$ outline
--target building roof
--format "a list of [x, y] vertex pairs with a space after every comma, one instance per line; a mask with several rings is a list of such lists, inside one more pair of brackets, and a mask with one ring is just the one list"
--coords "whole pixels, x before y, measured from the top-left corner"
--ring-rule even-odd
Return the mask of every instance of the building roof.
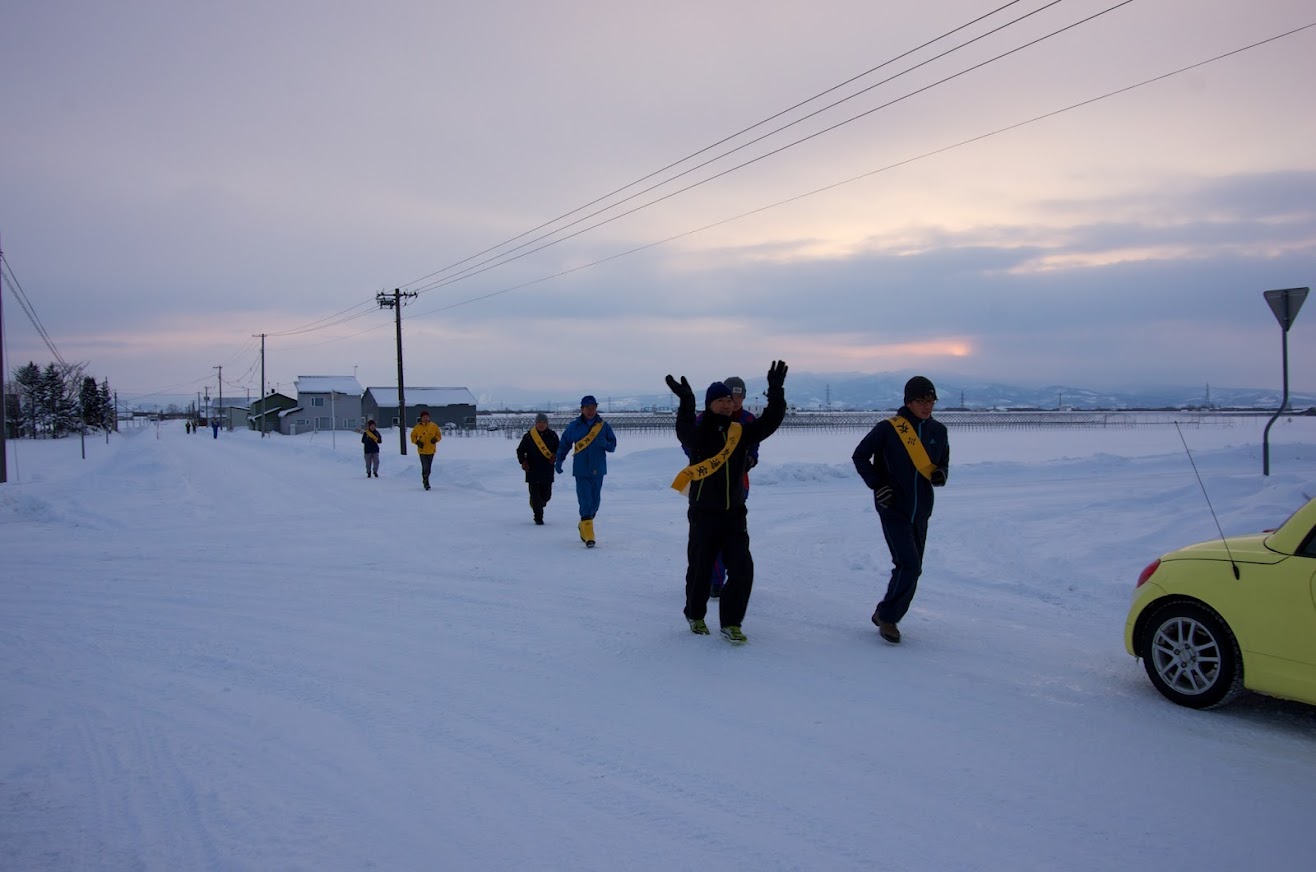
[[[405, 398], [409, 408], [423, 406], [434, 408], [452, 405], [476, 405], [476, 399], [466, 387], [414, 387], [408, 386], [405, 390]], [[387, 405], [396, 400], [397, 390], [396, 386], [373, 386], [368, 388], [375, 400], [382, 405]]]
[[295, 382], [296, 389], [299, 394], [320, 393], [337, 393], [360, 397], [363, 393], [362, 387], [354, 376], [298, 376]]

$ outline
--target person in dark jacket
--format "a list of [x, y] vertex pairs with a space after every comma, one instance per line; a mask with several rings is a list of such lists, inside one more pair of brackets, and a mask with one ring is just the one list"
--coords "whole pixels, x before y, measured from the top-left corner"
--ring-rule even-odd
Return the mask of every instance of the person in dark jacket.
[[728, 574], [718, 605], [722, 636], [737, 644], [747, 641], [741, 628], [752, 590], [754, 570], [749, 544], [743, 479], [751, 451], [778, 429], [785, 415], [784, 383], [788, 365], [774, 360], [768, 373], [768, 403], [761, 417], [743, 424], [732, 419], [734, 406], [731, 389], [719, 381], [707, 387], [703, 417], [697, 419], [694, 392], [684, 377], [678, 382], [669, 374], [665, 381], [680, 401], [675, 425], [677, 436], [692, 463], [678, 475], [672, 487], [688, 495], [689, 526], [684, 614], [693, 633], [704, 635], [710, 633], [705, 620], [708, 605], [712, 567], [720, 552]]
[[[746, 385], [742, 378], [732, 376], [721, 381], [731, 392], [733, 404], [731, 416], [734, 421], [744, 424], [756, 419], [755, 415], [743, 407], [746, 394]], [[720, 553], [715, 560], [710, 581], [710, 598], [719, 598], [725, 582], [726, 574], [725, 564]], [[743, 486], [747, 498], [750, 486], [749, 472], [758, 462], [759, 445], [754, 445], [749, 450], [746, 462], [746, 469], [743, 479]], [[696, 425], [702, 420], [702, 413], [696, 417]]]
[[555, 472], [555, 457], [559, 444], [559, 436], [548, 425], [548, 417], [543, 413], [538, 413], [532, 428], [524, 434], [516, 450], [516, 455], [525, 476], [529, 491], [529, 501], [536, 525], [543, 525], [543, 510], [551, 498]]
[[370, 419], [362, 436], [363, 450], [367, 473], [367, 477], [378, 477], [380, 450], [380, 445], [382, 441], [382, 436], [378, 430], [375, 421]]
[[871, 617], [883, 640], [899, 644], [901, 635], [898, 624], [910, 608], [922, 569], [928, 525], [934, 502], [934, 489], [946, 483], [949, 464], [949, 447], [946, 427], [931, 416], [937, 399], [934, 384], [922, 375], [909, 379], [904, 390], [904, 404], [893, 418], [879, 422], [858, 445], [852, 456], [856, 470], [873, 493], [874, 501], [894, 566], [885, 595]]

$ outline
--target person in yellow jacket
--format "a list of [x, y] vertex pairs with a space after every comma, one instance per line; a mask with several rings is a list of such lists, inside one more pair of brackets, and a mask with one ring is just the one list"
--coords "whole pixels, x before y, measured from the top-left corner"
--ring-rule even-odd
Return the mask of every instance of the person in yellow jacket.
[[422, 481], [425, 490], [430, 490], [430, 475], [437, 445], [442, 438], [442, 434], [439, 426], [431, 421], [429, 410], [425, 410], [420, 413], [418, 422], [410, 432], [410, 441], [417, 446], [417, 450], [421, 461]]

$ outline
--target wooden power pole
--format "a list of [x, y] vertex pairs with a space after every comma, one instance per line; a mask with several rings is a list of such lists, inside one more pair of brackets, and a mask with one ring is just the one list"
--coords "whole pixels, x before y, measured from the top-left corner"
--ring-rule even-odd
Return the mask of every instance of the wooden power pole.
[[396, 288], [391, 296], [381, 291], [377, 295], [377, 301], [380, 308], [391, 308], [395, 310], [397, 362], [400, 454], [405, 456], [407, 452], [403, 355], [401, 310], [405, 298], [416, 298], [417, 292], [402, 292]]

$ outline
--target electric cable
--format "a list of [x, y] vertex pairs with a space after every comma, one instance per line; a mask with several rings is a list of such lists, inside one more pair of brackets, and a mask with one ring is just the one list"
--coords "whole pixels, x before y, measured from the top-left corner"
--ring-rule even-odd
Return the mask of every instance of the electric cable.
[[[551, 245], [544, 245], [528, 251], [524, 254], [515, 256], [509, 256], [525, 247], [544, 240], [558, 234], [567, 229], [572, 228], [581, 222], [589, 220], [616, 208], [621, 205], [643, 196], [652, 191], [656, 191], [664, 185], [672, 183], [677, 179], [681, 179], [695, 171], [700, 170], [721, 159], [745, 149], [750, 146], [756, 145], [766, 139], [785, 130], [819, 115], [844, 103], [873, 90], [891, 82], [920, 68], [935, 62], [971, 45], [976, 42], [1000, 32], [1006, 28], [1010, 28], [1015, 25], [1024, 20], [1057, 5], [1066, 0], [1051, 0], [1049, 3], [1035, 9], [1031, 12], [1025, 13], [1011, 21], [1007, 21], [1004, 25], [999, 25], [992, 29], [956, 46], [932, 57], [908, 67], [894, 75], [887, 76], [887, 78], [863, 88], [847, 97], [834, 101], [823, 107], [798, 118], [794, 121], [788, 122], [757, 137], [725, 151], [720, 154], [706, 160], [702, 163], [698, 163], [663, 180], [648, 187], [635, 192], [612, 204], [605, 206], [575, 220], [554, 230], [550, 230], [549, 233], [542, 234], [537, 237], [522, 243], [518, 246], [486, 259], [465, 268], [465, 270], [459, 271], [457, 275], [449, 276], [445, 279], [437, 279], [429, 283], [416, 288], [417, 293], [423, 293], [455, 283], [460, 280], [469, 278], [473, 275], [478, 275], [482, 272], [487, 272], [477, 267], [487, 266], [485, 264], [492, 264], [489, 268], [501, 266], [505, 263], [510, 263], [514, 260], [518, 260], [523, 256], [531, 254], [535, 254], [545, 249]], [[798, 139], [794, 142], [787, 143], [787, 145], [775, 150], [770, 151], [758, 158], [735, 166], [724, 172], [710, 176], [698, 183], [679, 189], [679, 191], [672, 192], [670, 196], [674, 196], [689, 191], [693, 188], [699, 187], [699, 185], [707, 183], [726, 175], [757, 162], [764, 158], [768, 158], [785, 150], [800, 144], [825, 133], [829, 133], [833, 130], [857, 120], [870, 114], [877, 110], [886, 108], [912, 96], [915, 96], [947, 82], [969, 72], [973, 71], [990, 63], [996, 62], [1010, 54], [1014, 51], [1019, 51], [1051, 37], [1055, 36], [1079, 25], [1086, 24], [1094, 18], [1101, 16], [1106, 13], [1134, 2], [1131, 0], [1123, 0], [1123, 2], [1087, 18], [1084, 18], [1074, 24], [1043, 37], [1036, 39], [1032, 42], [1024, 43], [1023, 46], [1016, 47], [1016, 49], [1000, 55], [987, 61], [968, 68], [952, 76], [929, 85], [927, 87], [918, 89], [899, 99], [893, 100], [888, 103], [881, 105], [864, 113], [859, 114], [837, 124], [825, 128], [814, 134]], [[592, 225], [586, 230], [593, 230], [600, 227], [635, 213], [640, 209], [644, 209], [648, 206], [660, 203], [664, 200], [669, 199], [669, 197], [657, 197], [657, 199], [652, 200], [636, 209], [630, 209], [604, 221], [597, 222], [597, 224]], [[567, 235], [558, 241], [560, 242], [576, 237], [579, 233]], [[936, 39], [944, 38], [950, 34], [943, 34]], [[900, 57], [905, 57], [905, 55], [900, 55]], [[467, 258], [468, 261], [473, 258]], [[575, 212], [579, 212], [578, 208]]]
[[[454, 276], [439, 280], [417, 289], [419, 294], [452, 284], [538, 252], [640, 211], [761, 161], [937, 87], [1093, 20], [1136, 1], [1123, 0], [1099, 12], [896, 98], [857, 114], [679, 189], [660, 196], [613, 216], [514, 256], [506, 256], [524, 247], [545, 239], [581, 222], [588, 220], [696, 170], [704, 167], [748, 145], [756, 143], [796, 123], [789, 124], [687, 170], [671, 178], [638, 192], [615, 204], [587, 215], [559, 229], [471, 267]], [[979, 37], [909, 69], [915, 69], [975, 41]], [[805, 118], [812, 117], [846, 101], [842, 100], [818, 110]], [[888, 79], [870, 87], [874, 88], [892, 80]], [[1045, 9], [1063, 0], [1053, 0]]]
[[[412, 287], [547, 227], [676, 167], [692, 159], [848, 85], [988, 18], [1021, 1], [1011, 0], [1003, 5], [885, 61], [867, 70], [744, 128], [599, 197], [506, 240], [407, 283], [403, 286]], [[1062, 1], [1056, 0], [1043, 9]]]
[[986, 132], [876, 169], [659, 240], [526, 282], [457, 302], [415, 313], [412, 317], [422, 317], [484, 300], [587, 269], [684, 238], [795, 202], [895, 169], [1052, 118], [1070, 111], [1088, 106], [1220, 61], [1316, 27], [1315, 21], [1250, 44], [1082, 101]]
[[17, 279], [7, 258], [0, 253], [0, 267], [4, 268], [0, 274], [14, 297], [40, 337], [46, 345], [56, 360], [64, 370], [68, 370], [69, 366], [59, 352], [55, 344], [37, 315], [35, 309], [28, 298]]

